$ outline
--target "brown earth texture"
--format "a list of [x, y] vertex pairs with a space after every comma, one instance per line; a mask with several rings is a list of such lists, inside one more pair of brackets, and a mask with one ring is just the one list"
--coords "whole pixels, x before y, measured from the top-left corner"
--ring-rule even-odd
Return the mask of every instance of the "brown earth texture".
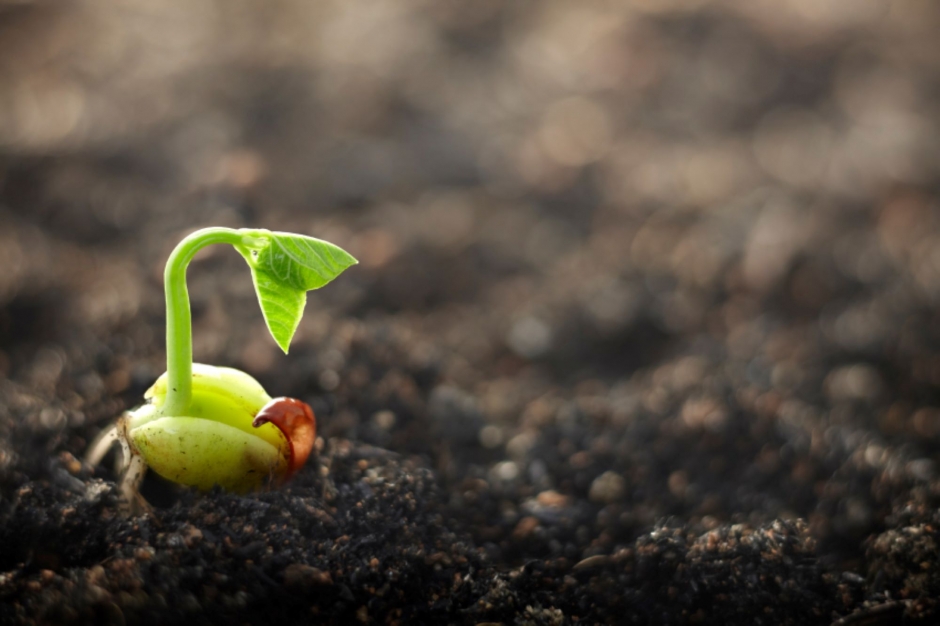
[[[576, 624], [940, 624], [940, 43], [940, 4], [916, 0], [734, 0], [538, 1], [337, 0], [74, 2], [0, 0], [0, 624], [344, 624], [569, 625]], [[165, 368], [162, 269], [170, 249], [188, 232], [209, 225], [293, 231], [327, 239], [349, 250], [361, 263], [309, 298], [306, 313], [288, 356], [268, 337], [243, 260], [219, 245], [196, 258], [189, 271], [196, 360], [249, 371], [274, 395], [302, 398], [318, 415], [318, 453], [282, 488], [244, 495], [193, 492], [149, 474], [141, 489], [153, 510], [133, 515], [121, 503], [111, 457], [95, 468], [81, 461], [92, 438], [133, 406]]]

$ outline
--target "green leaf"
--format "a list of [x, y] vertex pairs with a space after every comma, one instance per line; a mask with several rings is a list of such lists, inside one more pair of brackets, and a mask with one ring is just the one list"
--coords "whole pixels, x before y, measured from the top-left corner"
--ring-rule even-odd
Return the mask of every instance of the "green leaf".
[[268, 244], [259, 250], [253, 251], [248, 259], [256, 291], [267, 326], [273, 337], [282, 350], [287, 354], [289, 345], [301, 319], [306, 301], [306, 292], [323, 286], [330, 282], [350, 266], [357, 263], [356, 259], [339, 247], [325, 241], [305, 236], [279, 232], [266, 233]]

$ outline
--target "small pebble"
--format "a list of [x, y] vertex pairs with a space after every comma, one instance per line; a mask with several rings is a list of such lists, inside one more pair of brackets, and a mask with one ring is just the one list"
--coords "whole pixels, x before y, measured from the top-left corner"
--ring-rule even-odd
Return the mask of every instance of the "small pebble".
[[287, 566], [284, 571], [284, 583], [286, 587], [303, 588], [307, 588], [319, 585], [332, 585], [332, 578], [329, 572], [325, 572], [317, 568], [304, 564], [295, 563]]
[[594, 556], [588, 557], [580, 561], [573, 566], [573, 570], [577, 571], [595, 568], [603, 566], [610, 562], [610, 558], [605, 555], [596, 555]]
[[608, 504], [616, 502], [622, 499], [626, 490], [626, 485], [625, 481], [621, 475], [612, 471], [608, 471], [595, 478], [591, 485], [589, 492], [589, 496], [590, 500], [597, 503]]
[[538, 519], [532, 516], [528, 516], [522, 518], [517, 524], [513, 532], [513, 537], [516, 539], [523, 539], [530, 535], [539, 525]]

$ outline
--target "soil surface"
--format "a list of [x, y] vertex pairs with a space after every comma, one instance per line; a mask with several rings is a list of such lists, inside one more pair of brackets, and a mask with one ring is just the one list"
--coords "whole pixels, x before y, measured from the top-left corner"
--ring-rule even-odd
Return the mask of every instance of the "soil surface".
[[[94, 3], [0, 2], [0, 621], [6, 624], [821, 624], [940, 623], [940, 67], [938, 6], [916, 1], [777, 2], [430, 2], [378, 0], [305, 3], [153, 3], [148, 10]], [[243, 261], [219, 246], [194, 261], [189, 277], [197, 361], [243, 368], [272, 393], [306, 400], [318, 416], [318, 452], [287, 487], [254, 494], [194, 493], [149, 474], [142, 490], [153, 511], [129, 516], [121, 505], [110, 460], [93, 469], [80, 461], [90, 440], [141, 396], [164, 369], [162, 267], [170, 250], [188, 231], [211, 224], [309, 233], [344, 246], [362, 262], [311, 297], [288, 357], [267, 335]]]

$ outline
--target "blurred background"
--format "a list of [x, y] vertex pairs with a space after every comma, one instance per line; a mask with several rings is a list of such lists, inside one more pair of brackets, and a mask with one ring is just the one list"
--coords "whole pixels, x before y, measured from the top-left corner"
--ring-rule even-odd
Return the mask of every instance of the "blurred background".
[[362, 263], [310, 299], [296, 346], [285, 360], [268, 337], [238, 256], [215, 250], [190, 271], [197, 360], [238, 366], [315, 403], [325, 436], [344, 436], [432, 458], [458, 509], [483, 489], [505, 494], [480, 515], [503, 520], [506, 529], [477, 538], [522, 537], [579, 498], [589, 503], [593, 531], [549, 530], [530, 551], [565, 551], [570, 542], [603, 547], [669, 513], [692, 519], [806, 517], [819, 537], [862, 537], [887, 523], [897, 485], [931, 484], [940, 425], [940, 213], [936, 210], [940, 165], [940, 4], [926, 0], [722, 0], [551, 1], [301, 0], [167, 2], [0, 0], [0, 372], [22, 388], [54, 400], [33, 426], [59, 433], [49, 448], [79, 451], [99, 426], [133, 403], [163, 369], [161, 268], [170, 249], [188, 231], [208, 224], [296, 231], [336, 242]]

